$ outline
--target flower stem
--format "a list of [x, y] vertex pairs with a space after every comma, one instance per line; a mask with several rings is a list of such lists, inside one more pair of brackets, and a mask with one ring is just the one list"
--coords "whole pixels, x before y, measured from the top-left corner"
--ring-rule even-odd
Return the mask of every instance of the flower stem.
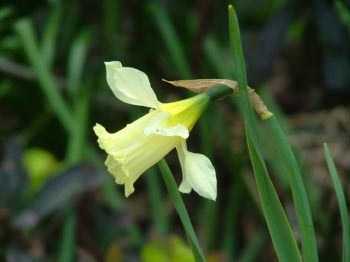
[[232, 93], [233, 91], [233, 89], [227, 86], [222, 84], [219, 84], [215, 86], [207, 91], [206, 93], [212, 102], [213, 101], [214, 101], [224, 97]]
[[167, 188], [169, 192], [170, 197], [175, 208], [179, 216], [191, 245], [192, 250], [196, 261], [205, 261], [205, 258], [200, 246], [194, 230], [189, 216], [181, 196], [178, 190], [177, 185], [174, 178], [172, 173], [168, 165], [164, 159], [159, 161], [158, 165]]

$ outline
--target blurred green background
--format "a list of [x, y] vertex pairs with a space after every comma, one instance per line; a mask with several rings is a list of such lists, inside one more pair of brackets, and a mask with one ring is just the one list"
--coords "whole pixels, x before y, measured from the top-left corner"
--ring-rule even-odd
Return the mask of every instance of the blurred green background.
[[[116, 185], [103, 166], [105, 155], [98, 147], [91, 127], [97, 122], [103, 124], [111, 132], [117, 131], [148, 110], [121, 103], [114, 97], [105, 80], [104, 61], [121, 61], [123, 65], [138, 68], [147, 74], [159, 99], [165, 102], [184, 98], [190, 95], [184, 90], [167, 85], [161, 79], [225, 78], [232, 79], [232, 58], [229, 47], [227, 5], [232, 3], [236, 6], [240, 22], [249, 82], [283, 123], [302, 166], [312, 209], [321, 261], [339, 261], [341, 254], [341, 227], [335, 196], [324, 160], [322, 142], [328, 142], [340, 174], [348, 202], [350, 197], [350, 1], [296, 1], [273, 0], [259, 1], [166, 1], [115, 1], [111, 0], [97, 1], [5, 1], [0, 3], [0, 261], [192, 261], [181, 224], [172, 206], [157, 168], [151, 169], [137, 181], [135, 193], [125, 200], [122, 187]], [[205, 153], [216, 166], [218, 181], [218, 198], [215, 203], [193, 194], [183, 196], [200, 241], [209, 261], [277, 261], [261, 210], [247, 152], [243, 124], [234, 102], [227, 99], [211, 105], [191, 134], [189, 144], [191, 151]], [[274, 181], [288, 216], [295, 225], [291, 196], [283, 176], [284, 167], [274, 161], [276, 153], [266, 139], [265, 154], [270, 163]], [[167, 158], [178, 182], [182, 176], [176, 155], [171, 153]]]

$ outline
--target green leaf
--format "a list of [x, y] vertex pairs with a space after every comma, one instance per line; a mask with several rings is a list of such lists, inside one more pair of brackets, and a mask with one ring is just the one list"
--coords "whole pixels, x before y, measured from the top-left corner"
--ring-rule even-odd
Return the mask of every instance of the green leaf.
[[207, 36], [204, 40], [203, 46], [203, 50], [208, 61], [208, 62], [211, 66], [216, 72], [220, 78], [227, 79], [232, 76], [231, 75], [231, 71], [232, 61], [228, 60], [228, 56], [226, 51], [223, 47], [219, 45], [218, 41], [212, 36]]
[[277, 255], [280, 261], [301, 261], [301, 259], [294, 235], [277, 194], [275, 189], [268, 174], [265, 162], [260, 151], [258, 136], [255, 120], [250, 102], [247, 86], [247, 82], [244, 57], [241, 43], [239, 26], [236, 14], [231, 4], [228, 9], [229, 17], [229, 24], [231, 47], [233, 56], [234, 72], [234, 77], [238, 84], [241, 104], [241, 108], [245, 123], [247, 143], [257, 185], [265, 217]]
[[74, 116], [75, 124], [74, 129], [71, 129], [66, 155], [66, 161], [71, 164], [75, 164], [80, 162], [83, 158], [84, 153], [88, 146], [87, 140], [88, 128], [90, 128], [88, 124], [89, 118], [90, 107], [91, 103], [90, 102], [92, 86], [92, 82], [86, 81], [84, 89], [81, 90], [79, 95], [74, 100]]
[[267, 172], [265, 164], [258, 159], [257, 153], [250, 137], [247, 133], [247, 141], [255, 177], [259, 192], [264, 213], [270, 233], [277, 255], [280, 261], [301, 261], [301, 259], [297, 245], [291, 228], [275, 189]]
[[59, 262], [68, 262], [75, 261], [74, 259], [75, 253], [76, 229], [76, 215], [75, 211], [71, 210], [70, 210], [66, 216], [65, 219], [62, 231], [62, 235], [60, 245], [60, 251], [58, 259]]
[[157, 4], [149, 4], [149, 11], [159, 31], [161, 36], [167, 47], [172, 61], [178, 73], [182, 78], [187, 79], [191, 78], [191, 71], [186, 60], [185, 54], [181, 45], [181, 41], [177, 37], [175, 30], [167, 14], [163, 8]]
[[49, 17], [45, 27], [42, 41], [41, 45], [41, 49], [42, 57], [46, 62], [49, 68], [52, 65], [55, 55], [57, 40], [58, 33], [61, 26], [61, 24], [62, 8], [60, 3], [57, 3], [53, 8], [53, 9]]
[[349, 262], [350, 260], [350, 238], [349, 223], [347, 206], [343, 190], [340, 179], [335, 166], [329, 149], [327, 144], [325, 143], [324, 142], [324, 147], [325, 155], [327, 163], [330, 173], [333, 185], [335, 190], [340, 211], [342, 225], [343, 233], [343, 254], [342, 261], [345, 262]]
[[274, 116], [265, 121], [265, 122], [273, 138], [274, 149], [280, 157], [273, 161], [279, 161], [284, 165], [290, 185], [293, 197], [295, 209], [299, 230], [303, 252], [304, 261], [318, 261], [317, 246], [315, 234], [309, 201], [302, 178], [301, 172], [293, 152], [284, 133], [281, 128], [276, 118]]
[[13, 219], [13, 226], [19, 229], [26, 229], [34, 227], [50, 214], [58, 210], [63, 210], [76, 202], [83, 192], [89, 190], [99, 182], [99, 177], [96, 176], [96, 171], [91, 166], [85, 165], [78, 166], [63, 170], [48, 180], [46, 182], [41, 188], [39, 192], [34, 196], [32, 201]]
[[73, 41], [70, 51], [68, 62], [68, 91], [72, 97], [76, 97], [82, 85], [82, 79], [84, 66], [86, 65], [86, 59], [88, 50], [91, 42], [92, 34], [90, 30], [86, 29], [81, 31]]
[[0, 9], [0, 32], [4, 29], [6, 28], [6, 19], [10, 17], [14, 12], [14, 11], [13, 7], [9, 6], [2, 6]]
[[239, 261], [242, 262], [258, 261], [259, 254], [263, 248], [267, 237], [268, 237], [267, 233], [265, 231], [261, 231], [256, 233], [249, 242], [249, 244], [243, 251], [240, 255], [239, 257], [240, 257]]
[[122, 7], [122, 3], [121, 1], [109, 0], [105, 0], [103, 1], [104, 25], [104, 33], [109, 37], [111, 35], [119, 33], [120, 28], [121, 26], [122, 14], [122, 10], [121, 5]]
[[345, 28], [346, 26], [347, 31], [350, 32], [350, 12], [346, 5], [343, 1], [339, 0], [335, 0], [333, 3], [339, 19], [343, 25]]
[[14, 26], [15, 30], [21, 41], [25, 52], [32, 67], [38, 79], [40, 86], [48, 101], [53, 110], [56, 114], [61, 123], [68, 133], [73, 129], [74, 129], [75, 123], [68, 106], [64, 100], [62, 95], [60, 94], [58, 86], [54, 78], [47, 65], [47, 63], [42, 57], [43, 55], [40, 50], [37, 42], [32, 24], [29, 19], [24, 18], [18, 21]]

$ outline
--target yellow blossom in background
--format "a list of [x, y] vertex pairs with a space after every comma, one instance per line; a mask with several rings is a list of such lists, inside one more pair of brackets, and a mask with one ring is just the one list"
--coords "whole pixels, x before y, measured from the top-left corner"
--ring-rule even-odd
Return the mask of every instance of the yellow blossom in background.
[[178, 189], [184, 193], [189, 193], [193, 189], [201, 196], [214, 200], [216, 199], [216, 177], [215, 170], [209, 159], [203, 155], [187, 151], [186, 141], [192, 128], [209, 103], [209, 97], [205, 94], [200, 94], [184, 100], [170, 103], [163, 103], [159, 102], [150, 84], [146, 74], [136, 69], [122, 66], [121, 62], [107, 62], [106, 66], [107, 72], [107, 81], [114, 95], [123, 102], [135, 105], [144, 106], [151, 108], [150, 112], [127, 126], [118, 132], [110, 133], [100, 124], [94, 125], [94, 131], [98, 138], [99, 145], [108, 155], [105, 163], [109, 172], [114, 176], [117, 184], [123, 184], [125, 188], [125, 195], [128, 196], [134, 192], [134, 183], [146, 170], [155, 164], [176, 147], [182, 169], [183, 179]]
[[142, 262], [180, 262], [178, 261], [185, 262], [195, 262], [195, 259], [190, 247], [186, 245], [180, 237], [176, 235], [171, 236], [166, 238], [155, 239], [150, 242], [145, 244], [142, 248], [140, 257]]
[[55, 157], [52, 153], [44, 149], [40, 148], [29, 148], [24, 151], [22, 162], [23, 168], [27, 172], [30, 179], [30, 185], [29, 192], [33, 193], [37, 192], [47, 180], [57, 172], [60, 168], [61, 164]]

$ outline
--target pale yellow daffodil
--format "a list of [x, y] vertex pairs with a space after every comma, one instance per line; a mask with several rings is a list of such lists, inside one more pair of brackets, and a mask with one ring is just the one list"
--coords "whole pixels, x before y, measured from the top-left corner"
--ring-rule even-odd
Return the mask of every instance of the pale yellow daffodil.
[[121, 62], [105, 62], [107, 73], [107, 81], [115, 96], [122, 101], [129, 104], [144, 106], [151, 108], [150, 112], [116, 133], [108, 133], [104, 127], [98, 124], [94, 125], [94, 131], [98, 138], [99, 145], [108, 155], [105, 163], [109, 172], [114, 176], [117, 184], [124, 184], [126, 197], [134, 192], [134, 184], [141, 174], [155, 164], [172, 150], [176, 148], [179, 157], [183, 175], [183, 179], [179, 187], [180, 192], [188, 193], [193, 189], [203, 197], [215, 200], [217, 195], [215, 170], [209, 159], [203, 155], [187, 151], [186, 141], [193, 126], [209, 103], [209, 97], [205, 94], [200, 94], [185, 100], [169, 103], [163, 103], [159, 102], [151, 86], [146, 74], [136, 69], [122, 66]]

